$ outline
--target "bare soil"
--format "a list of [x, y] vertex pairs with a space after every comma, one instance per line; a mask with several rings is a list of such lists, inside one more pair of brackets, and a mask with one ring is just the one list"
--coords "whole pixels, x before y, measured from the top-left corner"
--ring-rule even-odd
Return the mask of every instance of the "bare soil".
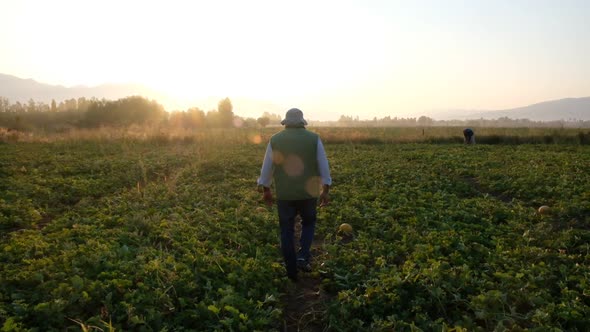
[[[327, 330], [325, 319], [327, 312], [327, 304], [331, 296], [321, 286], [321, 277], [318, 270], [325, 259], [326, 254], [323, 248], [323, 239], [316, 236], [312, 244], [311, 252], [313, 257], [312, 264], [312, 272], [299, 272], [297, 282], [288, 285], [287, 290], [282, 299], [284, 309], [282, 330], [285, 332], [318, 332]], [[299, 220], [296, 221], [296, 240], [300, 237], [301, 225]]]

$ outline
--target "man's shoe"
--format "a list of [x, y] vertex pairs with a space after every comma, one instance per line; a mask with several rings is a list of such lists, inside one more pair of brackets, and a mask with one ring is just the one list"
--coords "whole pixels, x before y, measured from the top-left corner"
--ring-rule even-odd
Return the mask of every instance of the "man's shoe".
[[297, 268], [302, 271], [305, 272], [311, 272], [312, 270], [310, 262], [302, 258], [298, 258], [300, 259], [297, 259]]
[[298, 281], [297, 273], [293, 273], [295, 274], [287, 274], [287, 276], [291, 281], [296, 282]]

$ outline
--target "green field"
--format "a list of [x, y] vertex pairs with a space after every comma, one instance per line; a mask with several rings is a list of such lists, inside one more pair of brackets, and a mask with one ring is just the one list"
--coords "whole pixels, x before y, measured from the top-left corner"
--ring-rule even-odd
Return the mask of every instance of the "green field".
[[[279, 231], [275, 208], [265, 210], [255, 186], [270, 129], [266, 130], [259, 145], [250, 133], [217, 132], [209, 138], [132, 140], [128, 139], [13, 143], [0, 144], [0, 331], [78, 331], [83, 329], [111, 331], [282, 330], [285, 325], [285, 295], [297, 288], [284, 276], [279, 249]], [[322, 302], [314, 314], [301, 313], [301, 327], [314, 331], [412, 331], [477, 330], [586, 331], [590, 324], [590, 145], [581, 145], [584, 133], [570, 132], [558, 137], [574, 137], [565, 144], [494, 144], [462, 145], [457, 135], [438, 144], [393, 144], [394, 130], [373, 138], [367, 130], [323, 130], [334, 183], [331, 206], [320, 209], [317, 234], [320, 254], [309, 277], [319, 282]], [[346, 241], [335, 232], [344, 221], [354, 227], [354, 239]], [[536, 212], [540, 205], [549, 205], [552, 213], [542, 215]], [[556, 137], [553, 132], [541, 134], [541, 143], [557, 143], [542, 137]]]

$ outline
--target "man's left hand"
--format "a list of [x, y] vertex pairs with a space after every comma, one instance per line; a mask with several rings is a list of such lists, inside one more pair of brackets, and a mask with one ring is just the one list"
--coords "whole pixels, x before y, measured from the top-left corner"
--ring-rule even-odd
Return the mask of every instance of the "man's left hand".
[[274, 202], [273, 196], [271, 191], [270, 188], [264, 187], [263, 190], [263, 199], [268, 207], [272, 206]]

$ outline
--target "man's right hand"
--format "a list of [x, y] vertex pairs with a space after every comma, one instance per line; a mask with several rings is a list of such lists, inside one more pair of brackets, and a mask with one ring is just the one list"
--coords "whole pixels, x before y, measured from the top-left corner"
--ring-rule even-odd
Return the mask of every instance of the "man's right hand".
[[329, 188], [331, 188], [327, 185], [324, 185], [321, 193], [319, 198], [320, 206], [321, 207], [327, 206], [329, 203]]

